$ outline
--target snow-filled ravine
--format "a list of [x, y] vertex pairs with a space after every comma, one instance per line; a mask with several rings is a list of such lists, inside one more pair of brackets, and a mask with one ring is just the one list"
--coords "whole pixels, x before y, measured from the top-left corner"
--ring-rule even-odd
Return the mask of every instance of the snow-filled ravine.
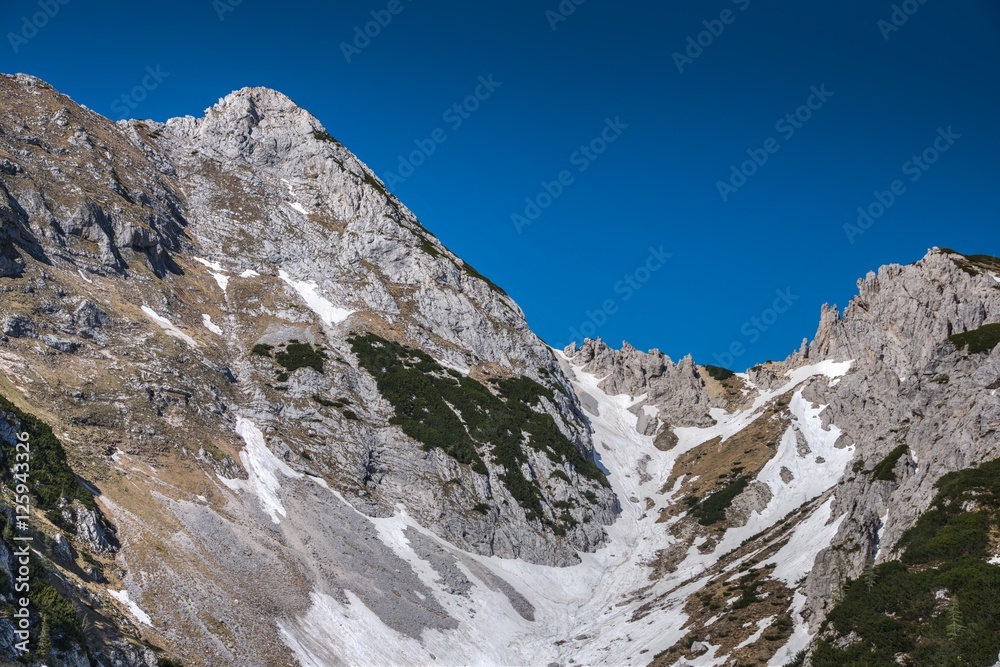
[[[276, 619], [285, 641], [303, 665], [320, 667], [331, 664], [391, 665], [528, 665], [573, 664], [644, 665], [686, 635], [683, 603], [709, 579], [708, 568], [746, 537], [776, 523], [792, 508], [835, 485], [852, 452], [833, 448], [839, 432], [821, 428], [819, 412], [796, 393], [791, 405], [794, 421], [775, 458], [760, 476], [766, 484], [784, 484], [774, 470], [793, 465], [799, 483], [776, 491], [775, 500], [744, 527], [730, 530], [712, 553], [702, 554], [694, 546], [674, 571], [653, 582], [647, 564], [675, 541], [664, 523], [657, 523], [661, 510], [675, 500], [660, 491], [679, 456], [718, 435], [729, 437], [753, 421], [767, 401], [816, 376], [841, 377], [851, 365], [826, 362], [794, 370], [782, 390], [762, 397], [748, 410], [730, 415], [717, 410], [715, 427], [677, 430], [680, 444], [667, 453], [654, 447], [652, 437], [639, 435], [630, 407], [645, 397], [609, 396], [598, 387], [601, 379], [573, 367], [572, 379], [576, 391], [593, 399], [598, 414], [589, 414], [598, 456], [621, 503], [621, 516], [608, 529], [608, 544], [594, 553], [581, 553], [578, 566], [558, 568], [462, 552], [417, 524], [402, 505], [390, 518], [370, 518], [383, 542], [410, 566], [459, 626], [451, 630], [425, 629], [419, 640], [393, 631], [351, 591], [345, 591], [346, 603], [314, 591], [310, 611], [297, 619]], [[809, 569], [824, 540], [805, 540], [807, 533], [828, 540], [837, 529], [826, 503], [814, 511], [785, 549], [795, 552], [779, 573], [784, 580], [793, 580]], [[412, 527], [458, 557], [458, 566], [473, 585], [466, 595], [450, 593], [430, 563], [420, 558], [404, 534]], [[534, 606], [534, 621], [522, 616], [492, 577], [502, 578]], [[667, 604], [636, 621], [630, 619], [644, 602], [667, 593]], [[793, 653], [810, 639], [801, 624], [781, 654]], [[794, 427], [810, 442], [808, 460], [797, 461]], [[272, 509], [280, 489], [264, 483], [258, 487]], [[709, 652], [697, 664], [721, 664], [726, 657]], [[825, 457], [829, 465], [816, 464], [816, 456]]]

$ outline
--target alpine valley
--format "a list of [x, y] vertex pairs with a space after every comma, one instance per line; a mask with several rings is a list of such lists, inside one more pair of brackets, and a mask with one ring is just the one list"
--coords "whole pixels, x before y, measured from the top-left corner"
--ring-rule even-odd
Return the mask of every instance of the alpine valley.
[[858, 294], [843, 311], [824, 306], [816, 335], [786, 359], [739, 372], [593, 341], [553, 351], [530, 330], [519, 307], [496, 285], [442, 245], [369, 169], [308, 113], [274, 90], [250, 87], [231, 94], [198, 118], [111, 122], [27, 75], [0, 76], [0, 520], [0, 657], [8, 663], [82, 666], [575, 665], [995, 665], [1000, 644], [1000, 259], [935, 248], [914, 265], [887, 265], [858, 282]]

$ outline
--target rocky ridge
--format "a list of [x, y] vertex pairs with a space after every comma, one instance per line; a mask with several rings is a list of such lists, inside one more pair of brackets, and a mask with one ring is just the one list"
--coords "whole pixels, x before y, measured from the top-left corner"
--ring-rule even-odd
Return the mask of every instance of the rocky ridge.
[[[808, 523], [811, 517], [826, 517], [813, 528], [832, 527], [828, 542], [816, 551], [814, 564], [787, 594], [791, 619], [800, 619], [803, 636], [813, 636], [839, 596], [840, 588], [877, 564], [900, 557], [895, 545], [931, 504], [937, 481], [950, 472], [971, 468], [1000, 456], [1000, 402], [996, 396], [1000, 375], [1000, 347], [978, 355], [954, 344], [949, 338], [1000, 321], [1000, 260], [983, 256], [965, 256], [950, 250], [934, 249], [914, 265], [888, 265], [858, 281], [859, 293], [841, 314], [836, 307], [824, 306], [815, 338], [782, 362], [764, 364], [725, 381], [740, 390], [729, 394], [735, 401], [705, 399], [711, 380], [705, 367], [691, 368], [678, 379], [664, 373], [664, 356], [655, 350], [643, 355], [626, 344], [621, 351], [610, 350], [602, 341], [588, 341], [580, 348], [568, 347], [565, 354], [602, 378], [601, 387], [611, 393], [627, 393], [643, 406], [651, 395], [670, 394], [681, 414], [701, 415], [706, 404], [719, 409], [711, 414], [719, 419], [753, 401], [760, 407], [774, 405], [772, 420], [788, 409], [789, 395], [782, 389], [791, 374], [819, 361], [851, 362], [850, 372], [832, 382], [812, 380], [801, 386], [800, 394], [810, 405], [821, 406], [821, 425], [836, 435], [836, 447], [851, 451], [850, 463], [836, 474], [836, 485], [811, 492], [795, 523]], [[752, 479], [725, 512], [729, 526], [756, 525], [757, 535], [729, 556], [734, 559], [755, 551], [764, 560], [789, 536], [758, 516], [772, 496], [768, 486]], [[700, 449], [721, 462], [728, 455], [715, 440], [697, 447], [677, 463], [680, 472], [695, 472]], [[800, 456], [809, 456], [810, 438], [799, 416], [789, 415]], [[710, 627], [688, 626], [703, 648], [718, 642]], [[673, 415], [660, 409], [657, 434], [675, 429]], [[690, 601], [693, 616], [711, 589], [711, 580]], [[676, 534], [684, 545], [705, 534], [704, 529]], [[659, 664], [687, 664], [681, 653], [665, 654]], [[795, 477], [787, 467], [781, 471], [786, 482]], [[747, 656], [746, 647], [728, 657]], [[767, 470], [758, 463], [761, 479]], [[802, 597], [793, 605], [793, 592]]]

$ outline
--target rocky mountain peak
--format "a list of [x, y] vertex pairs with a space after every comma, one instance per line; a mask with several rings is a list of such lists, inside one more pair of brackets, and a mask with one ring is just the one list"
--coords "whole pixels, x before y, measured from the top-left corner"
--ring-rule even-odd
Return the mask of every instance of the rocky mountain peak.
[[933, 356], [935, 349], [953, 335], [976, 329], [991, 321], [992, 316], [1000, 307], [1000, 267], [990, 258], [963, 255], [953, 251], [933, 248], [920, 260], [908, 266], [889, 264], [858, 281], [858, 294], [839, 315], [837, 308], [824, 307], [817, 332], [808, 353], [811, 358], [864, 358], [867, 362], [883, 364], [902, 378], [922, 367]]
[[[553, 352], [530, 330], [514, 300], [439, 242], [361, 161], [288, 97], [266, 88], [246, 88], [229, 95], [199, 118], [111, 123], [34, 78], [0, 78], [0, 366], [6, 395], [32, 414], [43, 414], [65, 443], [81, 477], [100, 481], [100, 507], [127, 542], [135, 529], [153, 541], [184, 533], [190, 550], [131, 549], [110, 584], [139, 596], [146, 584], [129, 571], [166, 571], [153, 588], [188, 592], [205, 602], [189, 609], [164, 606], [164, 627], [186, 628], [190, 647], [218, 664], [282, 664], [281, 641], [259, 641], [240, 629], [254, 624], [226, 600], [243, 599], [249, 609], [301, 609], [314, 591], [353, 588], [398, 627], [447, 624], [443, 610], [395, 552], [380, 541], [370, 520], [405, 511], [428, 530], [427, 546], [440, 539], [474, 553], [563, 567], [600, 548], [619, 508], [604, 471], [595, 463], [592, 436], [577, 397]], [[201, 622], [204, 612], [236, 629], [224, 651]], [[15, 413], [0, 410], [0, 440], [18, 431]], [[289, 591], [276, 593], [256, 585], [260, 576], [289, 581]], [[93, 522], [81, 513], [81, 548], [92, 542]], [[213, 579], [212, 572], [255, 572], [254, 576]], [[142, 604], [159, 616], [157, 595]]]
[[206, 115], [213, 113], [221, 113], [230, 107], [245, 108], [250, 112], [263, 116], [268, 115], [280, 116], [300, 112], [311, 116], [308, 112], [299, 107], [294, 101], [282, 92], [266, 87], [245, 87], [231, 93], [220, 99], [218, 103], [206, 111]]

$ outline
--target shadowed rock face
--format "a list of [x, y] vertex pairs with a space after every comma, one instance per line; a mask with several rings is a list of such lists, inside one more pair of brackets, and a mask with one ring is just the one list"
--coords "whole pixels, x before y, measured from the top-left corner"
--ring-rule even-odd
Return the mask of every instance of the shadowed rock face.
[[3, 182], [0, 186], [0, 244], [8, 261], [6, 273], [11, 274], [9, 261], [17, 261], [13, 248], [47, 264], [60, 257], [94, 272], [122, 275], [132, 262], [143, 262], [159, 277], [174, 269], [170, 254], [182, 248], [185, 221], [180, 211], [181, 198], [167, 178], [144, 158], [141, 151], [123, 141], [121, 131], [110, 121], [82, 108], [37, 79], [20, 75], [0, 77], [0, 92], [5, 100], [0, 110], [0, 148]]

